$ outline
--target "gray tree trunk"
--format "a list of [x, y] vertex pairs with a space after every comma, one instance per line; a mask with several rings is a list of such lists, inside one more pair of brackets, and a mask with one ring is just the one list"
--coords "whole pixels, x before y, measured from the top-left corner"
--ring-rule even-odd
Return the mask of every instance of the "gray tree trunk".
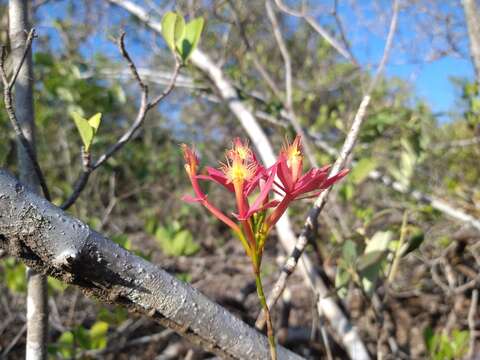
[[477, 83], [480, 83], [480, 14], [478, 10], [476, 0], [462, 0], [467, 25], [469, 36], [470, 49], [470, 53], [475, 70]]
[[[46, 277], [28, 268], [27, 273], [28, 284], [27, 297], [27, 326], [26, 359], [31, 360], [46, 359], [46, 349], [48, 338], [48, 310]], [[22, 130], [34, 149], [35, 143], [35, 131], [33, 97], [33, 79], [32, 58], [31, 50], [26, 58], [15, 84], [14, 92], [15, 96], [14, 104], [18, 120]], [[27, 33], [30, 29], [28, 18], [28, 0], [9, 0], [9, 35], [12, 52], [11, 53], [12, 67], [15, 68], [22, 58], [26, 41]], [[19, 141], [17, 141], [18, 166], [20, 178], [32, 191], [39, 192], [39, 184], [32, 164], [28, 155]]]
[[[35, 193], [25, 188], [14, 178], [5, 171], [0, 169], [0, 247], [38, 271], [45, 272], [65, 282], [80, 286], [85, 294], [97, 297], [100, 301], [117, 304], [148, 316], [223, 358], [234, 359], [265, 360], [269, 358], [269, 349], [266, 337], [262, 335], [188, 285], [180, 281], [155, 265], [127, 251], [91, 229], [80, 221], [70, 216]], [[278, 359], [299, 360], [303, 358], [278, 345]]]

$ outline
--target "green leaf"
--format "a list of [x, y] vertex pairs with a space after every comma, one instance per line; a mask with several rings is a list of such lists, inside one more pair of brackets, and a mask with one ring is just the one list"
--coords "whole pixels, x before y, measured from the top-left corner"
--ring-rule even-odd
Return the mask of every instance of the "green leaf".
[[102, 116], [102, 113], [98, 113], [94, 115], [88, 120], [88, 124], [92, 127], [94, 136], [96, 134], [100, 125]]
[[49, 277], [48, 276], [47, 281], [49, 290], [53, 292], [58, 292], [62, 293], [67, 287], [68, 286], [64, 283], [55, 278]]
[[63, 333], [62, 333], [60, 337], [57, 341], [58, 346], [58, 350], [60, 354], [63, 358], [71, 358], [73, 352], [74, 340], [74, 335], [71, 331], [67, 331]]
[[92, 127], [86, 119], [85, 119], [76, 112], [72, 112], [71, 115], [79, 132], [86, 152], [88, 152], [93, 140], [94, 132], [93, 128]]
[[161, 23], [162, 27], [161, 31], [164, 39], [171, 50], [175, 52], [175, 24], [177, 20], [177, 14], [176, 14], [172, 12], [167, 12], [163, 17]]
[[186, 25], [185, 30], [185, 36], [179, 44], [177, 43], [182, 59], [185, 62], [196, 48], [200, 39], [204, 24], [204, 18], [196, 18], [191, 21]]
[[109, 325], [107, 322], [101, 321], [97, 321], [91, 328], [89, 331], [90, 341], [90, 345], [91, 349], [100, 349], [105, 348], [107, 343], [107, 339], [106, 336], [108, 331]]
[[172, 256], [189, 256], [194, 254], [200, 250], [200, 245], [195, 242], [190, 231], [186, 230], [182, 230], [178, 222], [174, 222], [167, 227], [160, 226], [156, 229], [155, 236], [157, 241], [165, 254]]
[[365, 271], [370, 267], [377, 264], [384, 259], [387, 252], [379, 250], [375, 250], [364, 254], [360, 256], [357, 260], [356, 265], [357, 271], [361, 272]]
[[162, 34], [167, 44], [174, 53], [182, 42], [185, 36], [185, 21], [182, 16], [172, 12], [167, 12], [164, 16], [162, 20]]
[[356, 244], [351, 240], [346, 240], [343, 245], [342, 248], [342, 259], [345, 263], [348, 266], [352, 266], [355, 262], [357, 255], [357, 251]]
[[177, 13], [177, 18], [175, 23], [174, 36], [175, 42], [177, 49], [183, 40], [185, 36], [185, 32], [186, 30], [184, 17], [178, 14]]
[[452, 332], [452, 340], [451, 345], [453, 349], [455, 358], [463, 358], [464, 354], [465, 356], [467, 351], [470, 337], [470, 333], [466, 330], [462, 330], [454, 329]]
[[363, 261], [365, 265], [368, 264], [377, 258], [382, 252], [383, 256], [379, 261], [373, 263], [366, 267], [361, 271], [362, 283], [364, 289], [367, 294], [371, 294], [374, 289], [374, 286], [380, 273], [382, 266], [382, 261], [388, 249], [389, 243], [393, 237], [393, 233], [390, 231], [377, 231], [374, 235], [368, 242], [363, 255], [364, 259]]
[[370, 172], [374, 170], [377, 166], [377, 163], [375, 159], [371, 158], [363, 158], [355, 165], [349, 175], [349, 177], [353, 182], [355, 184], [359, 184], [363, 182], [368, 176]]
[[423, 231], [419, 230], [409, 239], [407, 243], [404, 244], [400, 250], [400, 253], [402, 257], [419, 248], [422, 243], [423, 243], [424, 239], [424, 235]]

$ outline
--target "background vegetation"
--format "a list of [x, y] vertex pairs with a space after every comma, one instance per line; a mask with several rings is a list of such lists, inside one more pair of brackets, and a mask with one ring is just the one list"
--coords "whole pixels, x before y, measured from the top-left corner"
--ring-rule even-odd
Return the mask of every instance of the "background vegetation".
[[[479, 231], [431, 206], [432, 196], [473, 217], [480, 218], [480, 102], [478, 82], [473, 78], [452, 78], [458, 90], [457, 107], [450, 114], [433, 113], [427, 102], [416, 96], [412, 82], [386, 75], [374, 90], [350, 167], [352, 173], [335, 188], [320, 218], [318, 235], [307, 249], [334, 296], [351, 317], [371, 353], [390, 358], [461, 359], [475, 348], [479, 319], [475, 305], [480, 269]], [[190, 283], [252, 325], [259, 309], [247, 257], [227, 228], [199, 207], [184, 204], [179, 198], [190, 190], [178, 144], [193, 143], [202, 155], [201, 163], [214, 164], [223, 159], [223, 152], [234, 136], [247, 137], [209, 79], [191, 64], [181, 71], [174, 92], [151, 113], [132, 141], [94, 173], [71, 213], [124, 246]], [[162, 90], [169, 78], [173, 59], [162, 39], [125, 11], [103, 0], [49, 0], [32, 2], [32, 14], [39, 37], [34, 44], [35, 93], [38, 155], [56, 204], [61, 204], [70, 194], [81, 167], [81, 140], [71, 116], [72, 110], [88, 116], [102, 112], [102, 122], [91, 151], [100, 154], [126, 130], [136, 112], [140, 95], [111, 39], [126, 30], [127, 44], [143, 76], [153, 89]], [[296, 132], [288, 117], [284, 97], [285, 67], [262, 1], [139, 1], [156, 18], [173, 7], [188, 16], [203, 16], [207, 24], [200, 46], [221, 66], [278, 151], [286, 137], [293, 138]], [[293, 108], [319, 165], [336, 161], [331, 150], [340, 148], [370, 79], [378, 57], [355, 63], [344, 58], [306, 22], [275, 9], [293, 65]], [[94, 303], [76, 289], [49, 278], [51, 325], [49, 352], [53, 358], [113, 358], [202, 359], [210, 355], [150, 321], [126, 313], [123, 309]], [[321, 333], [325, 330], [335, 358], [346, 356], [325, 320], [317, 316], [313, 294], [296, 272], [280, 305], [273, 311], [280, 342], [310, 359], [327, 356]], [[455, 0], [442, 7], [425, 8], [426, 1], [401, 1], [400, 20], [421, 13], [423, 18], [407, 28], [401, 20], [394, 53], [403, 52], [413, 61], [431, 61], [430, 55], [403, 45], [408, 38], [422, 49], [431, 35], [419, 21], [429, 18], [433, 27], [440, 29], [430, 49], [436, 56], [469, 56], [465, 20]], [[25, 265], [3, 255], [0, 266], [0, 353], [9, 358], [22, 358], [24, 351]], [[2, 104], [0, 108], [0, 166], [16, 172], [15, 138]], [[265, 286], [268, 293], [287, 254], [273, 236], [268, 242], [264, 263]], [[384, 36], [391, 14], [390, 2], [373, 1], [366, 6], [374, 13], [366, 17], [363, 27]], [[342, 38], [341, 28], [326, 11], [334, 5], [312, 1], [310, 10], [338, 40]], [[311, 202], [298, 201], [290, 212], [296, 232], [300, 232]], [[228, 213], [233, 205], [221, 190], [212, 187], [208, 197]], [[6, 43], [6, 1], [0, 1], [0, 42]], [[365, 3], [345, 3], [349, 13], [366, 16]], [[397, 187], [373, 178], [374, 172], [397, 182]], [[458, 45], [458, 49], [448, 47], [449, 40]], [[361, 256], [378, 249], [374, 257]]]

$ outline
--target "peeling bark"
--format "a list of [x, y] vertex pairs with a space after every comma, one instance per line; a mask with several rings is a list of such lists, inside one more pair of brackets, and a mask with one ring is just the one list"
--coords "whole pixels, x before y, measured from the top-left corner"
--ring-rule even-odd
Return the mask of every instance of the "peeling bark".
[[[19, 259], [36, 271], [53, 276], [67, 283], [80, 286], [85, 294], [94, 296], [105, 302], [117, 304], [150, 317], [163, 325], [172, 329], [204, 348], [224, 358], [262, 360], [269, 357], [268, 343], [266, 338], [194, 289], [151, 263], [132, 254], [88, 227], [79, 220], [68, 215], [47, 201], [24, 187], [20, 182], [3, 170], [0, 170], [0, 247]], [[278, 351], [279, 359], [301, 359], [303, 358], [279, 346]]]

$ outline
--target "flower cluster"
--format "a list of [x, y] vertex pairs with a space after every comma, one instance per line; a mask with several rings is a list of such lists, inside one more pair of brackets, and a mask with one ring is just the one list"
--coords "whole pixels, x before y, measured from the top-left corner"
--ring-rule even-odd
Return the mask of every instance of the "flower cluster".
[[[183, 196], [184, 201], [200, 203], [220, 220], [230, 227], [242, 243], [248, 256], [251, 258], [255, 273], [259, 272], [265, 241], [271, 229], [285, 212], [292, 201], [299, 199], [318, 196], [322, 191], [341, 179], [347, 174], [349, 170], [344, 170], [331, 177], [328, 177], [330, 166], [326, 166], [303, 173], [303, 156], [300, 135], [290, 144], [286, 144], [281, 150], [276, 163], [267, 168], [261, 165], [252, 149], [238, 138], [234, 140], [231, 148], [226, 153], [226, 162], [218, 168], [206, 167], [206, 174], [199, 174], [198, 169], [199, 163], [198, 158], [192, 149], [184, 144], [182, 148], [186, 164], [185, 168], [191, 182], [195, 196]], [[235, 195], [237, 209], [229, 217], [212, 204], [199, 185], [199, 181], [212, 181], [223, 186], [227, 190]], [[278, 194], [277, 199], [273, 199], [274, 194]]]

